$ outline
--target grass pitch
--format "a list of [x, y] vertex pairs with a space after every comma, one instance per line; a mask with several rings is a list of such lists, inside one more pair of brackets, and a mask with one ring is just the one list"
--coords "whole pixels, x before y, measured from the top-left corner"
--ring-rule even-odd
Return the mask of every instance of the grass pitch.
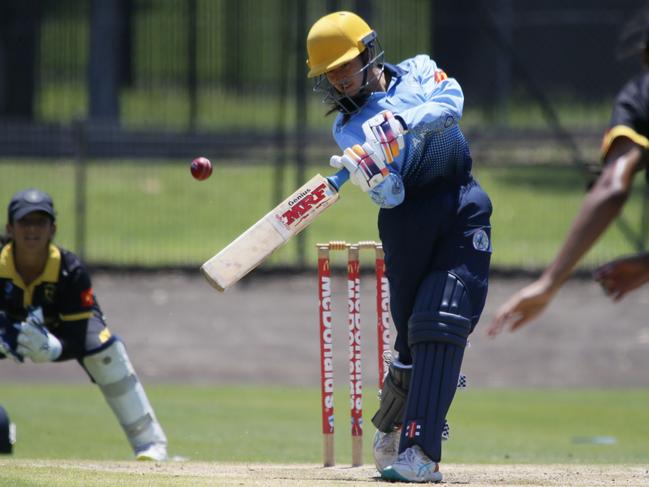
[[[18, 460], [11, 462], [0, 460], [0, 486], [94, 487], [113, 486], [145, 487], [215, 487], [341, 487], [377, 485], [378, 475], [373, 466], [354, 467], [340, 466], [325, 468], [314, 465], [278, 464], [228, 464], [221, 462], [206, 463], [202, 462], [145, 464], [134, 462], [62, 461], [41, 461]], [[620, 485], [631, 486], [645, 486], [649, 484], [649, 471], [643, 465], [594, 465], [590, 464], [572, 465], [563, 464], [543, 465], [485, 465], [449, 464], [443, 464], [444, 485], [460, 484], [465, 487], [526, 486], [586, 487]], [[399, 483], [382, 483], [378, 485], [409, 486], [413, 484]]]
[[[444, 445], [444, 462], [459, 463], [543, 464], [562, 463], [586, 464], [639, 463], [649, 458], [649, 409], [649, 390], [572, 391], [560, 390], [469, 390], [458, 392], [448, 419], [451, 425], [451, 439]], [[178, 461], [293, 464], [320, 464], [322, 455], [319, 392], [315, 389], [252, 387], [206, 387], [171, 385], [150, 385], [146, 389], [169, 439], [169, 454]], [[129, 461], [132, 457], [130, 449], [114, 417], [97, 389], [91, 385], [27, 385], [1, 384], [0, 401], [18, 427], [13, 459]], [[339, 464], [349, 464], [350, 456], [348, 397], [344, 389], [336, 392], [336, 459]], [[371, 464], [371, 438], [374, 430], [369, 420], [377, 406], [375, 390], [367, 388], [364, 399], [365, 424], [364, 453], [365, 462]]]
[[[127, 442], [98, 390], [90, 384], [70, 385], [1, 384], [0, 401], [18, 427], [14, 455], [0, 457], [0, 487], [139, 486], [265, 486], [276, 487], [375, 485], [378, 478], [370, 457], [373, 428], [367, 419], [364, 440], [365, 467], [349, 468], [350, 450], [348, 419], [348, 400], [345, 389], [336, 392], [336, 468], [321, 468], [322, 447], [318, 390], [280, 387], [206, 387], [175, 385], [149, 385], [146, 389], [169, 438], [171, 462], [161, 463], [134, 462]], [[445, 443], [443, 469], [446, 483], [472, 486], [514, 485], [541, 486], [649, 485], [649, 470], [644, 466], [649, 455], [648, 390], [569, 391], [565, 390], [468, 390], [458, 392], [450, 415], [451, 439]], [[377, 405], [375, 389], [365, 390], [365, 418], [371, 417]]]

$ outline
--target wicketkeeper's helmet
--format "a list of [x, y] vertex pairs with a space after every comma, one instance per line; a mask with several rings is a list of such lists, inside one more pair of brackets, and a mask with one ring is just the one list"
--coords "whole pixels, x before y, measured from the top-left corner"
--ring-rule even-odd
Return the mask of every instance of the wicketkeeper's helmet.
[[13, 445], [15, 442], [15, 426], [10, 421], [5, 409], [0, 405], [0, 454], [11, 454], [12, 452]]
[[351, 12], [342, 11], [326, 15], [317, 21], [311, 28], [307, 37], [307, 50], [308, 56], [307, 65], [310, 69], [308, 74], [309, 78], [321, 75], [336, 68], [360, 55], [376, 38], [376, 34], [362, 18]]

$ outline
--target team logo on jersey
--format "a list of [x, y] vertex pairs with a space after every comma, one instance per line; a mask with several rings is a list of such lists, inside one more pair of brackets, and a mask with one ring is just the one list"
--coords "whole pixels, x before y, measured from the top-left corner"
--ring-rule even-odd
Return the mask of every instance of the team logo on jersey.
[[5, 284], [5, 286], [4, 291], [6, 296], [10, 295], [13, 289], [13, 284], [11, 281], [7, 281]]
[[47, 302], [52, 303], [55, 301], [56, 287], [54, 284], [45, 284], [43, 288], [43, 292], [44, 298]]
[[489, 238], [485, 230], [481, 229], [474, 233], [472, 241], [474, 248], [479, 251], [488, 251], [490, 247], [490, 243]]
[[91, 307], [94, 303], [93, 291], [92, 287], [82, 291], [82, 292], [80, 296], [81, 300], [81, 305], [84, 307]]

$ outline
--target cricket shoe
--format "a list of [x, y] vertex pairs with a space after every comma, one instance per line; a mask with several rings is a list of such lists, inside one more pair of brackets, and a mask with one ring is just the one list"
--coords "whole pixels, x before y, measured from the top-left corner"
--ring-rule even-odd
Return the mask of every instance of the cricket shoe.
[[167, 449], [165, 443], [152, 443], [136, 451], [136, 460], [141, 461], [166, 461], [168, 457], [167, 456]]
[[[388, 433], [377, 430], [373, 439], [373, 454], [375, 466], [380, 474], [388, 466], [393, 464], [397, 459], [401, 432], [401, 428]], [[450, 426], [445, 419], [441, 437], [443, 442], [450, 438]]]
[[381, 475], [383, 479], [393, 481], [419, 483], [425, 483], [429, 482], [436, 483], [442, 481], [442, 475], [439, 469], [438, 463], [431, 460], [427, 457], [418, 445], [414, 445], [398, 455], [396, 462], [383, 470]]
[[385, 468], [393, 464], [397, 459], [401, 432], [401, 428], [387, 433], [377, 430], [373, 439], [373, 455], [375, 465], [379, 473], [382, 473]]

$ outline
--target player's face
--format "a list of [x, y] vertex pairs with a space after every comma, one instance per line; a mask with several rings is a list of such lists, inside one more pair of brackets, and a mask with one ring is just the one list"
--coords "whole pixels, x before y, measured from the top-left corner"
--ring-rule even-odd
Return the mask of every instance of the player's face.
[[333, 70], [326, 73], [327, 81], [340, 93], [346, 96], [352, 97], [358, 94], [362, 86], [364, 74], [363, 69], [364, 65], [360, 56], [359, 56]]
[[42, 212], [32, 212], [20, 219], [15, 221], [7, 226], [7, 230], [13, 241], [16, 248], [30, 251], [35, 251], [45, 249], [48, 245], [55, 232], [55, 225], [52, 221], [50, 216]]

